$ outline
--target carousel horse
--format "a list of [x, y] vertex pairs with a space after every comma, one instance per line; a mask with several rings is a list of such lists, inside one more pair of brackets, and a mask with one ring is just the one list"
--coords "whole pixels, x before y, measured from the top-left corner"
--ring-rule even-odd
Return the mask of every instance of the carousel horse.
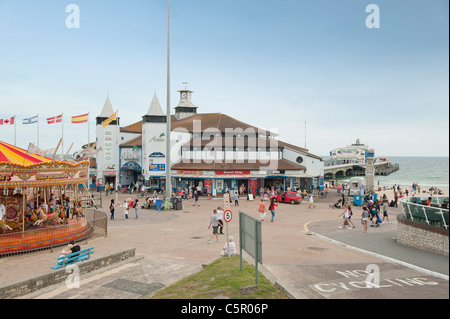
[[47, 216], [44, 212], [43, 208], [39, 208], [37, 211], [37, 216], [38, 220], [32, 225], [37, 226], [39, 226], [44, 222], [47, 220]]
[[8, 225], [6, 223], [4, 219], [4, 218], [0, 220], [0, 229], [5, 230], [5, 231], [8, 230], [12, 230], [12, 228]]

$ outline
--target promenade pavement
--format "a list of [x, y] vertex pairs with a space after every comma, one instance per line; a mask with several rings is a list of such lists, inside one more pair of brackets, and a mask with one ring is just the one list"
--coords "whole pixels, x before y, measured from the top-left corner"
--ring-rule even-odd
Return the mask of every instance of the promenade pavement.
[[[328, 198], [315, 198], [315, 208], [308, 208], [307, 200], [300, 205], [278, 204], [274, 223], [268, 215], [262, 226], [263, 264], [260, 268], [264, 275], [284, 288], [295, 299], [367, 299], [380, 298], [384, 299], [449, 298], [448, 271], [448, 257], [424, 252], [397, 244], [395, 238], [397, 223], [395, 216], [401, 212], [401, 208], [392, 208], [390, 212], [391, 224], [384, 224], [378, 228], [369, 228], [368, 233], [363, 233], [359, 217], [362, 208], [354, 207], [354, 222], [357, 228], [350, 230], [337, 229], [342, 222], [341, 209], [330, 209], [328, 203], [338, 200], [334, 190]], [[130, 299], [147, 298], [159, 289], [166, 287], [193, 273], [200, 271], [204, 265], [218, 258], [223, 245], [226, 241], [225, 235], [220, 235], [221, 243], [206, 243], [212, 232], [208, 227], [212, 210], [224, 204], [221, 198], [209, 200], [202, 198], [199, 206], [193, 206], [193, 200], [184, 201], [182, 210], [169, 212], [138, 209], [139, 218], [135, 219], [134, 210], [130, 211], [128, 221], [124, 217], [123, 208], [117, 208], [114, 221], [108, 221], [108, 237], [98, 235], [80, 243], [82, 248], [95, 246], [95, 258], [130, 248], [136, 248], [136, 258], [82, 276], [79, 289], [69, 289], [63, 284], [41, 290], [21, 298], [62, 299]], [[50, 272], [62, 248], [27, 254], [0, 258], [0, 286], [23, 280]], [[252, 201], [241, 199], [238, 206], [231, 205], [234, 219], [229, 223], [229, 233], [238, 242], [238, 218], [239, 210], [258, 218], [257, 207], [259, 199]], [[102, 205], [105, 212], [109, 200], [114, 196], [109, 196]], [[130, 195], [120, 195], [119, 202]], [[367, 286], [366, 281], [377, 284]]]

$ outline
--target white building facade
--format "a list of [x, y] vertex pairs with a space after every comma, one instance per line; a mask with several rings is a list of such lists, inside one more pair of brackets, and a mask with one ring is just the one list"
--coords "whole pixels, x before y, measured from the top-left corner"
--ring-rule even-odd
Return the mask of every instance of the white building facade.
[[160, 191], [166, 190], [167, 155], [170, 151], [172, 184], [174, 191], [191, 186], [199, 187], [203, 192], [218, 195], [223, 193], [226, 188], [235, 189], [244, 186], [246, 192], [258, 193], [261, 188], [275, 188], [281, 190], [311, 189], [317, 187], [323, 177], [324, 163], [320, 156], [309, 153], [307, 149], [280, 141], [277, 134], [247, 124], [221, 113], [198, 113], [198, 108], [192, 101], [192, 91], [184, 89], [179, 91], [180, 99], [171, 120], [171, 149], [167, 150], [166, 135], [167, 115], [163, 112], [155, 93], [148, 111], [140, 121], [125, 127], [119, 127], [119, 119], [105, 128], [98, 126], [99, 121], [114, 112], [108, 99], [97, 121], [97, 132], [98, 146], [103, 148], [105, 154], [99, 153], [97, 161], [97, 176], [104, 181], [110, 181], [117, 176], [119, 185], [127, 185], [141, 181], [149, 188]]

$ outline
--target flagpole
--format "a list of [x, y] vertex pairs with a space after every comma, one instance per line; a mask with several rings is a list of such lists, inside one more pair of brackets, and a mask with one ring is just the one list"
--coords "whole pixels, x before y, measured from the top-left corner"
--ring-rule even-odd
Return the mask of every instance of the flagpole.
[[16, 147], [16, 115], [14, 115], [14, 144]]
[[37, 144], [38, 148], [40, 148], [39, 143], [39, 112], [37, 115]]
[[64, 117], [62, 112], [61, 116], [62, 115], [61, 119], [62, 131], [62, 142], [61, 146], [62, 152], [61, 154], [63, 158], [64, 156], [64, 127], [63, 122], [64, 124]]
[[88, 112], [88, 147], [90, 143], [90, 112]]

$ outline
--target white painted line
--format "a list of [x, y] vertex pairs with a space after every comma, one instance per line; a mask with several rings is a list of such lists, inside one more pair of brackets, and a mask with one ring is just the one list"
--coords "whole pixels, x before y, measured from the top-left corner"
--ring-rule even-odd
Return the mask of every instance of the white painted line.
[[399, 264], [412, 269], [443, 279], [448, 281], [449, 280], [449, 276], [436, 272], [416, 266], [417, 265], [410, 264], [396, 259], [375, 253], [352, 246], [335, 240], [319, 234], [310, 231], [310, 234], [327, 240], [332, 242], [354, 250], [362, 252], [388, 261]]

